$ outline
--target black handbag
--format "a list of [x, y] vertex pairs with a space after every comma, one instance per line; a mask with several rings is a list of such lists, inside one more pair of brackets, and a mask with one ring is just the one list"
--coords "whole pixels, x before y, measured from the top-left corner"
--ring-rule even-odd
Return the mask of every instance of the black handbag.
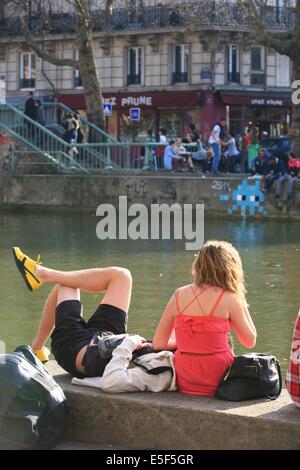
[[231, 367], [227, 369], [218, 386], [216, 393], [215, 398], [232, 401], [241, 401], [262, 398], [266, 398], [273, 400], [279, 397], [282, 389], [282, 380], [280, 368], [280, 364], [276, 357], [271, 355], [260, 353], [249, 353], [235, 358]]

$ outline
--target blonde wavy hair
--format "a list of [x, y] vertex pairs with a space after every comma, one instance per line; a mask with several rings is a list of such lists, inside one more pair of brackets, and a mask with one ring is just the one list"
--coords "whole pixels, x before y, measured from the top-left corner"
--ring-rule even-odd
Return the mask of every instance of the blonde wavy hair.
[[239, 254], [232, 244], [224, 241], [210, 240], [205, 243], [201, 248], [198, 253], [193, 264], [192, 270], [193, 280], [196, 285], [206, 284], [207, 285], [216, 286], [231, 292], [235, 293], [242, 304], [247, 305], [246, 298], [246, 292], [242, 262]]

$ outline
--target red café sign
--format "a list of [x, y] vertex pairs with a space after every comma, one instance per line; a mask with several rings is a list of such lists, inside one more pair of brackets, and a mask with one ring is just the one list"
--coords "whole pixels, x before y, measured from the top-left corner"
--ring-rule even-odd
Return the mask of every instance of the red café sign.
[[128, 107], [132, 106], [137, 107], [153, 107], [153, 100], [152, 96], [138, 95], [140, 96], [125, 96], [121, 97], [118, 95], [111, 96], [107, 97], [105, 93], [104, 97], [104, 101], [105, 103], [109, 103], [113, 106], [122, 107]]
[[[125, 108], [138, 107], [146, 109], [148, 108], [169, 107], [195, 107], [198, 103], [199, 96], [199, 91], [181, 91], [177, 92], [161, 92], [139, 93], [103, 93], [104, 102], [111, 103], [113, 107], [118, 109]], [[72, 94], [68, 95], [62, 95], [59, 97], [59, 101], [74, 109], [86, 109], [84, 95]]]
[[104, 93], [104, 101], [110, 103], [118, 108], [140, 107], [145, 108], [169, 107], [196, 106], [197, 104], [198, 91], [189, 91], [183, 92], [161, 92], [139, 93], [124, 93], [112, 94]]

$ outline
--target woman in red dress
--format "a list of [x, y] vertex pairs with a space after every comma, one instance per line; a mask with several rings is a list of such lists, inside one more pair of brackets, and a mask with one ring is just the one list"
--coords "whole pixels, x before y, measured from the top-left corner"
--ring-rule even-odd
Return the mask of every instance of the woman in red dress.
[[225, 371], [232, 363], [235, 358], [229, 340], [232, 326], [240, 343], [247, 348], [254, 348], [256, 341], [256, 329], [249, 313], [245, 295], [244, 277], [241, 259], [236, 249], [229, 243], [221, 241], [208, 241], [201, 248], [194, 262], [192, 271], [193, 277], [193, 283], [177, 289], [168, 304], [156, 330], [153, 342], [153, 346], [155, 350], [176, 349], [175, 358], [175, 366], [178, 390], [185, 394], [214, 396], [219, 382]]

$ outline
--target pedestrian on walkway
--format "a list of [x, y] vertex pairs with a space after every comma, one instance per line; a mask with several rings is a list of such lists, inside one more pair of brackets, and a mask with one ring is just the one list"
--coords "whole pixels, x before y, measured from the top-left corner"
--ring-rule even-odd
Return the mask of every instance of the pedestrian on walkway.
[[221, 118], [219, 122], [215, 124], [211, 130], [211, 131], [208, 143], [212, 146], [214, 154], [214, 156], [212, 162], [212, 166], [211, 170], [213, 174], [218, 172], [219, 165], [221, 158], [221, 142], [225, 140], [225, 122], [226, 124], [225, 118]]
[[[29, 91], [27, 95], [28, 97], [25, 103], [25, 107], [24, 114], [29, 118], [34, 121], [36, 121], [37, 115], [37, 109], [34, 98], [33, 97], [33, 92]], [[28, 135], [27, 137], [32, 140], [34, 136], [34, 124], [28, 120], [26, 120], [26, 124]]]

